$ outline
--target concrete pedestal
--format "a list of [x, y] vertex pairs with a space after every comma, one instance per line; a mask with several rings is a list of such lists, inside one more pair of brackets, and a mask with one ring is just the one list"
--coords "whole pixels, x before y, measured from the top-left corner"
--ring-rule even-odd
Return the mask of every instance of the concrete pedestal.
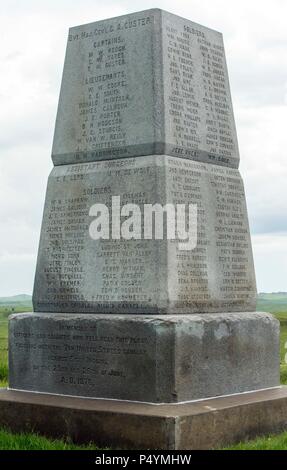
[[287, 386], [274, 389], [211, 399], [185, 404], [156, 405], [121, 401], [75, 398], [27, 392], [0, 390], [0, 426], [8, 428], [15, 432], [32, 431], [56, 438], [67, 437], [78, 443], [96, 442], [99, 446], [120, 449], [158, 449], [162, 450], [195, 449], [203, 449], [218, 448], [261, 435], [280, 432], [287, 429]]

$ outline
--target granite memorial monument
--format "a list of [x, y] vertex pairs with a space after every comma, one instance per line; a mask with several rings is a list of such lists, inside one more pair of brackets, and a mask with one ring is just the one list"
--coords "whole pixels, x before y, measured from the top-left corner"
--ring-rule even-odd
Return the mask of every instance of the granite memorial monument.
[[[279, 387], [279, 328], [277, 320], [267, 313], [256, 313], [256, 285], [244, 189], [239, 170], [239, 154], [222, 35], [218, 32], [161, 10], [152, 9], [141, 12], [71, 28], [69, 32], [52, 152], [54, 166], [48, 181], [33, 295], [34, 313], [13, 315], [10, 321], [9, 352], [10, 370], [9, 389], [75, 397], [122, 400], [152, 404], [174, 404]], [[163, 206], [162, 221], [167, 215], [166, 206], [190, 204], [196, 207], [196, 242], [191, 249], [181, 249], [182, 240], [144, 236], [143, 230], [134, 232], [134, 207]], [[92, 225], [98, 213], [91, 208], [100, 203], [118, 217], [118, 222], [127, 223], [130, 236], [122, 237], [121, 228], [114, 230], [108, 222], [108, 236], [100, 238], [91, 236]], [[143, 222], [143, 216], [137, 212], [137, 221]]]

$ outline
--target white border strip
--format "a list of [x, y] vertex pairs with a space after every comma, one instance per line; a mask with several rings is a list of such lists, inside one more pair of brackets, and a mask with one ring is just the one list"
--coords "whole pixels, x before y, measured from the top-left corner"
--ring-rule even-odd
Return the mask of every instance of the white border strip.
[[191, 404], [206, 401], [214, 400], [220, 398], [230, 397], [235, 396], [240, 396], [252, 393], [260, 392], [270, 390], [282, 389], [282, 385], [278, 386], [272, 387], [254, 390], [247, 391], [236, 393], [198, 399], [188, 401], [174, 402], [164, 402], [160, 403], [131, 400], [119, 399], [96, 397], [91, 397], [76, 395], [70, 395], [55, 393], [34, 391], [30, 390], [26, 390], [7, 387], [7, 390], [12, 391], [16, 391], [28, 393], [32, 393], [38, 395], [58, 396], [63, 397], [74, 398], [78, 398], [86, 400], [93, 400], [98, 401], [102, 400], [107, 401], [132, 403], [145, 404], [157, 406], [168, 405], [168, 406], [173, 405]]

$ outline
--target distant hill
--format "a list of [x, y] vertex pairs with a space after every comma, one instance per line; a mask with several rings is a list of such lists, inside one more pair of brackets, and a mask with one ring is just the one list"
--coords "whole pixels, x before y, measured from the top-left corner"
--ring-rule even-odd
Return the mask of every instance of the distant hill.
[[258, 294], [257, 305], [257, 311], [264, 311], [272, 313], [278, 313], [287, 312], [287, 292], [275, 292], [271, 293], [260, 293]]
[[0, 304], [4, 305], [17, 304], [24, 304], [28, 303], [31, 304], [32, 300], [32, 296], [30, 295], [25, 294], [22, 294], [13, 296], [5, 297], [0, 297]]
[[[287, 312], [287, 292], [274, 292], [272, 293], [259, 293], [257, 301], [257, 311], [264, 311], [272, 313], [278, 313]], [[0, 297], [0, 307], [26, 307], [32, 308], [32, 296], [25, 294], [18, 295], [7, 297]]]
[[22, 294], [21, 295], [17, 295], [8, 297], [0, 297], [0, 313], [7, 317], [10, 313], [26, 311], [28, 311], [32, 310], [32, 295]]
[[32, 300], [32, 296], [30, 295], [25, 294], [21, 294], [19, 295], [12, 296], [6, 297], [0, 297], [0, 303], [2, 304], [13, 303], [17, 302], [18, 303], [27, 302], [31, 302]]
[[33, 311], [32, 302], [32, 295], [22, 294], [8, 297], [0, 297], [0, 322], [6, 320], [11, 313], [17, 313], [29, 311]]

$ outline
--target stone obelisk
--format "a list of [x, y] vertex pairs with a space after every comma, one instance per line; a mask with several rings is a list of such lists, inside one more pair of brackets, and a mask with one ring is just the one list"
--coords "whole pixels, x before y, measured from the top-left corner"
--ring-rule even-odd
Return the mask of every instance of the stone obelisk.
[[[33, 295], [34, 313], [15, 315], [10, 322], [10, 388], [43, 393], [155, 403], [174, 403], [276, 387], [279, 383], [278, 354], [279, 325], [272, 316], [255, 312], [256, 286], [244, 188], [238, 168], [239, 154], [222, 35], [215, 31], [163, 11], [154, 9], [71, 28], [69, 34], [52, 153], [54, 168], [49, 176]], [[191, 204], [197, 208], [196, 247], [181, 249], [182, 240], [143, 236], [143, 230], [135, 235], [130, 221], [130, 237], [122, 237], [122, 226], [129, 216], [121, 207], [147, 206]], [[98, 239], [91, 235], [91, 226], [97, 214], [92, 209], [97, 204], [117, 213], [121, 224], [119, 231]]]

